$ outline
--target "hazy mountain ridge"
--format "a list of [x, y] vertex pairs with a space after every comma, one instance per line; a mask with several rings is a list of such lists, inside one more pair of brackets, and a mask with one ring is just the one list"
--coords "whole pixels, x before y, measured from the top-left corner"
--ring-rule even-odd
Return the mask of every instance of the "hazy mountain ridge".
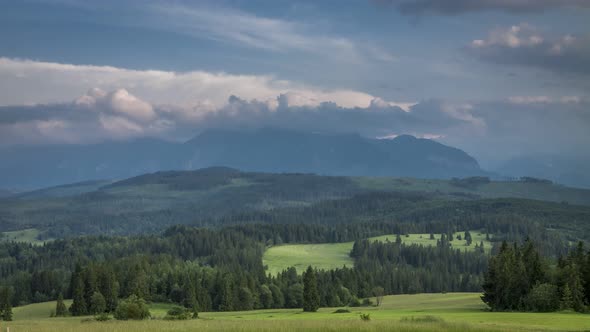
[[530, 176], [549, 179], [556, 182], [571, 186], [590, 188], [590, 176], [587, 171], [590, 164], [590, 159], [581, 156], [577, 158], [571, 157], [570, 158], [551, 155], [531, 155], [527, 156], [522, 156], [508, 160], [495, 169], [497, 172], [515, 177]]
[[475, 159], [461, 150], [446, 146], [431, 140], [419, 139], [405, 135], [389, 140], [370, 139], [351, 134], [320, 134], [267, 128], [254, 131], [208, 130], [185, 143], [176, 143], [153, 139], [141, 139], [124, 142], [108, 142], [90, 145], [68, 145], [37, 147], [13, 148], [1, 151], [3, 161], [0, 165], [0, 183], [7, 187], [36, 188], [100, 179], [122, 179], [141, 174], [165, 170], [189, 170], [215, 166], [227, 166], [245, 171], [314, 173], [328, 175], [363, 176], [403, 176], [423, 178], [448, 178], [490, 174], [482, 170]]

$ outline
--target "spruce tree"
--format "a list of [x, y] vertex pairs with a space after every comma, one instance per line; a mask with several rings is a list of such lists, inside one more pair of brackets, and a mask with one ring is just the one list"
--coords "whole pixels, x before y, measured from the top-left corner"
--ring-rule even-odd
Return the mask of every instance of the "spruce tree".
[[584, 265], [582, 268], [582, 277], [583, 275], [582, 285], [584, 288], [585, 294], [585, 302], [589, 304], [590, 304], [590, 252], [587, 253]]
[[55, 316], [58, 317], [63, 317], [67, 315], [67, 309], [64, 302], [63, 295], [62, 293], [59, 293], [57, 300], [55, 312]]
[[85, 300], [84, 283], [83, 277], [79, 274], [72, 276], [72, 295], [73, 301], [69, 309], [73, 316], [81, 316], [87, 314], [87, 304]]
[[469, 231], [465, 231], [464, 236], [464, 240], [466, 241], [466, 245], [469, 246], [472, 244], [472, 237]]
[[497, 257], [491, 257], [488, 263], [488, 267], [486, 272], [484, 275], [484, 281], [482, 285], [483, 290], [483, 294], [481, 297], [482, 301], [488, 305], [492, 310], [497, 310], [499, 306], [499, 302], [500, 300], [499, 296], [498, 283], [498, 266]]
[[118, 302], [119, 285], [116, 278], [115, 274], [111, 267], [105, 266], [101, 271], [98, 278], [99, 289], [100, 293], [104, 296], [106, 304], [106, 312], [114, 312], [117, 306]]
[[198, 307], [198, 305], [195, 286], [192, 280], [191, 280], [190, 276], [186, 275], [184, 280], [182, 288], [183, 298], [183, 304], [185, 307], [190, 309]]
[[573, 307], [573, 302], [571, 289], [570, 289], [568, 284], [565, 284], [563, 288], [562, 293], [560, 304], [561, 309], [564, 310], [572, 309]]
[[0, 319], [4, 321], [12, 321], [12, 311], [11, 292], [10, 288], [6, 287], [3, 287], [0, 291]]
[[317, 286], [317, 280], [316, 273], [311, 266], [309, 266], [303, 276], [304, 285], [303, 298], [303, 310], [307, 312], [315, 312], [319, 309], [320, 301], [319, 294]]

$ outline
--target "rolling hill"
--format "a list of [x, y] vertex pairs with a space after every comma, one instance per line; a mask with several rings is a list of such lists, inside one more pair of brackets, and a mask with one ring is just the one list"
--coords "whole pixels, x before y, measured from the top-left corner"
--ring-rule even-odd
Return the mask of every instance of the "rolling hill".
[[[387, 216], [399, 218], [414, 218], [418, 213], [425, 215], [439, 209], [446, 215], [455, 209], [474, 211], [491, 206], [491, 212], [495, 211], [496, 198], [505, 197], [509, 204], [499, 205], [502, 210], [522, 212], [530, 215], [540, 213], [570, 216], [567, 228], [572, 233], [581, 218], [575, 217], [578, 212], [585, 217], [586, 205], [590, 205], [590, 190], [574, 189], [546, 182], [521, 182], [470, 181], [466, 187], [460, 180], [435, 180], [406, 178], [340, 177], [293, 173], [289, 174], [251, 173], [223, 167], [216, 167], [192, 171], [167, 171], [146, 174], [119, 181], [94, 181], [47, 188], [0, 199], [0, 231], [14, 231], [26, 229], [40, 230], [39, 240], [82, 234], [129, 234], [158, 232], [174, 224], [188, 224], [206, 226], [247, 222], [312, 222], [329, 223], [359, 220], [381, 220]], [[367, 198], [373, 204], [382, 204], [383, 210], [373, 209], [349, 210]], [[333, 206], [342, 206], [332, 212]], [[370, 193], [378, 194], [371, 198]], [[551, 204], [542, 201], [557, 202]], [[379, 193], [386, 193], [382, 198]]]

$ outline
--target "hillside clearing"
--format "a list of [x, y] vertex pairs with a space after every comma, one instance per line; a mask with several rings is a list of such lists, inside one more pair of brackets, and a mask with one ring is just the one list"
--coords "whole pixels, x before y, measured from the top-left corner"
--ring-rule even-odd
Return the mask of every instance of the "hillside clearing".
[[[349, 254], [352, 249], [354, 242], [345, 242], [343, 243], [301, 244], [289, 244], [270, 247], [266, 251], [263, 257], [263, 264], [268, 267], [267, 271], [274, 275], [291, 267], [295, 267], [299, 273], [310, 265], [318, 269], [330, 270], [346, 266], [351, 267], [355, 264]], [[491, 242], [486, 240], [486, 235], [478, 231], [470, 231], [473, 241], [471, 245], [467, 246], [465, 241], [456, 239], [451, 242], [451, 247], [462, 250], [475, 250], [475, 245], [484, 242], [484, 251], [489, 252], [492, 246]], [[426, 246], [434, 246], [440, 238], [440, 234], [435, 234], [435, 240], [430, 239], [430, 234], [423, 233], [421, 234], [413, 234], [403, 235], [401, 238], [403, 244], [414, 244]], [[369, 238], [373, 241], [388, 241], [395, 242], [397, 235], [392, 234]], [[455, 236], [459, 235], [463, 236], [463, 232], [458, 232], [453, 235]]]

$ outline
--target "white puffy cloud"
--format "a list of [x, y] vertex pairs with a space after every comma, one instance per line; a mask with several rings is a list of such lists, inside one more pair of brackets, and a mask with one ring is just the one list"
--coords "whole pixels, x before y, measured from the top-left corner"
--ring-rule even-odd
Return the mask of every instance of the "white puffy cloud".
[[74, 104], [91, 108], [100, 108], [123, 115], [134, 120], [142, 122], [147, 122], [155, 118], [156, 114], [150, 104], [134, 96], [124, 89], [118, 89], [107, 94], [102, 89], [94, 88], [89, 90], [86, 94], [78, 98], [74, 102]]
[[[364, 92], [341, 89], [333, 89], [329, 90], [279, 79], [268, 75], [234, 75], [221, 72], [217, 73], [200, 71], [178, 72], [151, 70], [134, 70], [105, 66], [75, 65], [4, 58], [0, 58], [0, 105], [47, 104], [77, 99], [78, 104], [92, 104], [98, 98], [104, 98], [104, 91], [112, 91], [122, 88], [152, 105], [171, 105], [192, 109], [194, 113], [204, 112], [223, 106], [231, 94], [246, 99], [273, 102], [278, 95], [285, 94], [289, 95], [290, 105], [317, 104], [324, 102], [333, 102], [346, 107], [367, 107], [375, 97]], [[141, 105], [135, 100], [129, 100], [122, 90], [110, 97], [114, 106], [143, 118], [149, 118], [151, 113], [147, 105]]]

